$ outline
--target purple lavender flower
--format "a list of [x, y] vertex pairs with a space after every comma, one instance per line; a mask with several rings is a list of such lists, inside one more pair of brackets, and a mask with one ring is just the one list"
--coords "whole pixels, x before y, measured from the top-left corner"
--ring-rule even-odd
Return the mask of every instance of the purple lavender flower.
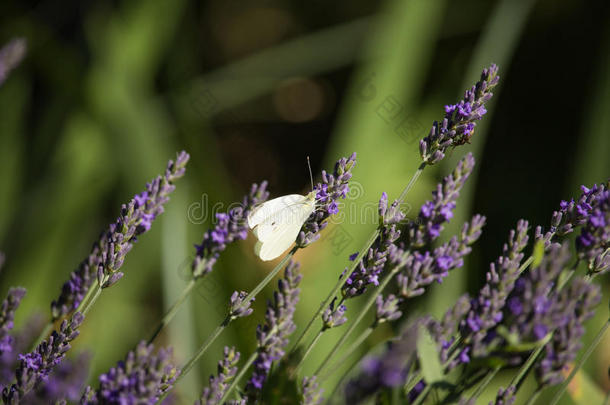
[[99, 378], [100, 387], [96, 390], [88, 388], [81, 398], [81, 404], [154, 404], [160, 396], [170, 390], [179, 372], [171, 362], [171, 349], [161, 349], [157, 354], [153, 354], [154, 346], [143, 341], [138, 344], [135, 350], [129, 352], [125, 361], [120, 361], [116, 367], [110, 369], [107, 374], [102, 374]]
[[0, 49], [0, 85], [2, 85], [8, 76], [9, 73], [20, 64], [27, 51], [27, 41], [23, 38], [14, 38], [8, 42], [5, 46]]
[[475, 84], [471, 89], [466, 91], [463, 99], [458, 104], [445, 106], [445, 117], [441, 123], [434, 122], [429, 134], [420, 143], [420, 153], [423, 161], [427, 164], [432, 165], [443, 159], [448, 148], [468, 143], [473, 135], [476, 122], [481, 119], [486, 112], [484, 105], [493, 95], [491, 91], [499, 81], [497, 65], [493, 64], [488, 68], [483, 70], [480, 81]]
[[40, 382], [36, 385], [35, 389], [25, 396], [24, 403], [35, 405], [46, 405], [50, 403], [57, 403], [62, 400], [68, 400], [72, 402], [78, 402], [81, 396], [88, 374], [90, 356], [86, 353], [81, 353], [74, 359], [64, 359], [49, 376], [46, 380]]
[[440, 236], [440, 234], [443, 229], [443, 224], [449, 222], [453, 215], [453, 211], [461, 189], [472, 172], [476, 161], [470, 152], [465, 157], [461, 159], [452, 173], [444, 178], [442, 182], [437, 185], [436, 190], [432, 193], [433, 198], [422, 205], [417, 220], [409, 223], [407, 233], [410, 247], [422, 247], [430, 243]]
[[[396, 248], [394, 242], [400, 237], [400, 231], [397, 230], [397, 224], [404, 219], [404, 214], [399, 210], [399, 201], [395, 201], [389, 208], [387, 193], [383, 192], [379, 202], [380, 233], [373, 244], [358, 264], [354, 271], [349, 275], [342, 288], [342, 293], [345, 298], [351, 298], [362, 294], [366, 291], [366, 287], [372, 284], [376, 286], [379, 285], [379, 277], [383, 270], [388, 257]], [[347, 267], [344, 272], [348, 271]]]
[[253, 298], [247, 303], [244, 302], [248, 294], [243, 291], [239, 292], [235, 291], [231, 296], [230, 301], [229, 318], [232, 320], [236, 319], [236, 318], [249, 316], [253, 311], [253, 310], [250, 306], [255, 299]]
[[324, 399], [322, 396], [323, 389], [319, 389], [319, 386], [316, 375], [311, 377], [304, 377], [302, 383], [302, 392], [300, 401], [300, 405], [320, 405]]
[[471, 245], [475, 243], [482, 233], [482, 228], [485, 223], [485, 217], [476, 214], [470, 222], [463, 225], [459, 237], [454, 236], [447, 242], [431, 251], [416, 251], [405, 258], [401, 248], [391, 258], [392, 266], [402, 266], [403, 268], [397, 276], [396, 281], [401, 297], [410, 298], [423, 294], [426, 286], [435, 281], [440, 283], [452, 269], [460, 268], [463, 264], [463, 258], [472, 251]]
[[505, 389], [501, 387], [498, 391], [497, 395], [494, 401], [490, 401], [489, 405], [511, 405], [515, 402], [516, 398], [516, 390], [514, 386], [510, 386]]
[[353, 404], [359, 403], [365, 400], [369, 396], [382, 389], [396, 387], [405, 383], [406, 378], [411, 367], [416, 357], [416, 345], [419, 328], [427, 322], [425, 317], [409, 324], [403, 331], [398, 338], [389, 343], [386, 350], [379, 356], [368, 356], [362, 362], [362, 370], [360, 374], [349, 382], [345, 388], [345, 395], [346, 403]]
[[586, 221], [581, 231], [581, 233], [576, 239], [576, 246], [579, 258], [589, 261], [590, 272], [599, 274], [610, 268], [610, 191], [601, 185], [599, 192], [596, 197], [595, 205], [589, 210]]
[[237, 240], [245, 240], [248, 232], [247, 217], [253, 207], [267, 200], [269, 195], [266, 189], [268, 183], [264, 180], [260, 185], [256, 184], [252, 185], [250, 193], [244, 197], [241, 206], [232, 209], [227, 213], [220, 213], [216, 214], [217, 223], [214, 228], [210, 229], [205, 233], [201, 244], [195, 246], [196, 250], [196, 255], [192, 265], [192, 274], [195, 279], [199, 278], [211, 272], [222, 251], [226, 249], [227, 245]]
[[183, 151], [177, 155], [176, 163], [170, 160], [164, 175], [158, 177], [148, 184], [145, 191], [136, 195], [128, 204], [122, 206], [121, 213], [117, 220], [103, 233], [94, 245], [90, 254], [70, 276], [69, 280], [63, 285], [61, 294], [51, 305], [53, 321], [57, 320], [77, 309], [86, 294], [97, 278], [101, 286], [106, 288], [118, 281], [123, 275], [119, 270], [127, 253], [136, 241], [138, 236], [150, 229], [151, 222], [163, 212], [163, 206], [169, 199], [169, 194], [176, 188], [173, 184], [176, 180], [183, 176], [189, 155]]
[[320, 236], [319, 232], [325, 228], [328, 224], [327, 219], [332, 215], [338, 212], [337, 200], [346, 198], [349, 188], [348, 183], [352, 176], [351, 171], [356, 161], [356, 154], [355, 152], [348, 158], [342, 158], [336, 162], [333, 174], [322, 171], [322, 182], [317, 184], [314, 188], [316, 195], [316, 209], [314, 212], [304, 224], [296, 240], [296, 244], [299, 248], [303, 248], [318, 240]]
[[223, 359], [218, 362], [217, 371], [217, 376], [210, 376], [209, 381], [209, 387], [204, 388], [201, 399], [196, 402], [195, 405], [215, 405], [219, 404], [228, 386], [228, 384], [235, 376], [237, 372], [237, 364], [239, 361], [240, 353], [236, 351], [234, 347], [225, 347]]
[[0, 308], [0, 356], [7, 352], [11, 352], [13, 348], [13, 337], [9, 334], [15, 324], [13, 322], [15, 313], [22, 299], [25, 295], [26, 291], [24, 288], [11, 288], [8, 293]]
[[543, 234], [541, 226], [537, 227], [535, 234], [536, 240], [543, 239], [547, 248], [555, 236], [562, 237], [574, 231], [575, 228], [586, 224], [589, 218], [591, 213], [603, 199], [610, 185], [606, 184], [594, 185], [591, 189], [581, 185], [582, 194], [577, 200], [561, 201], [559, 210], [553, 212], [550, 229]]
[[296, 327], [293, 320], [293, 316], [299, 297], [300, 290], [298, 286], [302, 278], [298, 271], [300, 264], [291, 261], [284, 270], [284, 278], [279, 280], [278, 289], [274, 294], [274, 302], [268, 302], [264, 325], [257, 325], [258, 355], [253, 365], [254, 371], [246, 386], [246, 390], [249, 400], [253, 400], [259, 395], [268, 376], [273, 362], [280, 360], [285, 355], [284, 348], [288, 343], [288, 336], [293, 333]]
[[496, 261], [490, 265], [490, 269], [486, 276], [487, 282], [481, 290], [478, 297], [471, 302], [471, 308], [469, 312], [461, 323], [460, 330], [464, 341], [471, 345], [471, 353], [477, 357], [487, 352], [488, 348], [485, 340], [488, 332], [502, 320], [503, 314], [502, 310], [508, 297], [512, 290], [519, 275], [519, 269], [523, 256], [522, 251], [525, 247], [529, 239], [527, 235], [528, 221], [520, 220], [517, 224], [516, 230], [511, 230], [509, 236], [509, 242], [504, 245], [502, 255]]
[[336, 298], [332, 300], [332, 301], [322, 315], [322, 319], [323, 323], [322, 329], [323, 331], [331, 328], [340, 326], [344, 324], [347, 320], [345, 313], [347, 310], [346, 306], [342, 304], [335, 308], [335, 304]]
[[15, 373], [16, 382], [11, 385], [4, 388], [2, 392], [2, 396], [4, 403], [11, 404], [20, 402], [22, 398], [32, 390], [38, 382], [46, 380], [50, 373], [61, 361], [64, 357], [66, 352], [71, 348], [70, 343], [79, 335], [78, 328], [83, 320], [83, 316], [77, 312], [72, 317], [70, 321], [64, 320], [61, 325], [59, 332], [54, 331], [49, 338], [38, 345], [34, 351], [23, 355], [19, 355], [20, 364]]
[[385, 300], [381, 294], [376, 297], [376, 315], [375, 324], [393, 321], [398, 319], [402, 316], [402, 312], [398, 309], [401, 302], [401, 299], [393, 294], [390, 294]]

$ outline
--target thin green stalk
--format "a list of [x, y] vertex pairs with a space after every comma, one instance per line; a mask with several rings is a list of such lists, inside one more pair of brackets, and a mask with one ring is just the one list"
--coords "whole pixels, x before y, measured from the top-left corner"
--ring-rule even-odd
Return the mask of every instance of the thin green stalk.
[[367, 313], [370, 308], [374, 305], [377, 295], [379, 295], [387, 285], [394, 275], [398, 273], [402, 266], [397, 266], [389, 273], [385, 277], [373, 294], [369, 298], [360, 312], [357, 318], [352, 322], [350, 326], [335, 345], [329, 354], [323, 361], [314, 374], [318, 376], [328, 363], [330, 359], [334, 356]]
[[246, 372], [254, 362], [259, 352], [255, 351], [248, 359], [241, 369], [238, 374], [225, 391], [224, 395], [218, 403], [223, 404], [227, 399], [233, 390], [239, 382]]
[[[231, 321], [231, 319], [228, 315], [219, 326], [210, 334], [206, 340], [193, 357], [182, 368], [173, 385], [174, 386], [193, 368], [195, 364], [202, 356], [228, 325]], [[160, 396], [156, 403], [161, 404], [166, 397], [168, 396], [170, 391], [168, 389], [164, 394]]]
[[[297, 339], [291, 352], [291, 354], [294, 352], [314, 324], [315, 320], [321, 316], [326, 308], [342, 287], [344, 279], [350, 276], [356, 269], [356, 268], [370, 247], [376, 240], [380, 233], [380, 229], [378, 227], [370, 236], [369, 238], [359, 251], [358, 255], [351, 265], [347, 272], [345, 272], [343, 276], [340, 276], [337, 282], [329, 294], [321, 303], [318, 309]], [[426, 166], [426, 163], [422, 162], [411, 178], [409, 182], [400, 195], [398, 199], [399, 204], [403, 202], [407, 194], [411, 190]]]
[[539, 345], [530, 355], [524, 364], [519, 370], [518, 374], [514, 376], [509, 385], [510, 386], [518, 387], [522, 382], [527, 373], [543, 349], [545, 345], [549, 342], [552, 336], [552, 333], [550, 333], [541, 341]]
[[198, 280], [192, 278], [182, 292], [178, 299], [176, 300], [163, 317], [151, 335], [148, 341], [149, 344], [152, 343], [161, 331], [173, 318], [177, 312], [179, 308], [190, 294], [196, 284]]
[[296, 375], [299, 371], [304, 363], [305, 360], [308, 356], [317, 343], [324, 332], [324, 331], [325, 330], [321, 329], [311, 342], [305, 351], [299, 362], [295, 368], [293, 374], [294, 375]]
[[610, 320], [609, 318], [602, 327], [596, 336], [583, 355], [576, 364], [575, 364], [566, 380], [562, 382], [558, 390], [551, 401], [551, 405], [554, 405], [559, 402], [560, 399], [564, 394], [567, 387], [573, 378], [597, 346], [601, 341], [606, 331], [610, 325]]
[[258, 294], [277, 274], [282, 268], [284, 268], [289, 261], [294, 255], [299, 248], [296, 245], [275, 267], [255, 288], [251, 291], [243, 301], [243, 306], [249, 305], [250, 301], [255, 298]]
[[366, 329], [348, 349], [340, 359], [336, 362], [333, 365], [329, 370], [319, 377], [320, 380], [324, 380], [331, 375], [350, 358], [353, 353], [370, 335], [374, 329], [374, 326], [371, 326]]
[[537, 389], [530, 397], [526, 403], [525, 405], [533, 405], [539, 396], [541, 392], [541, 390]]
[[318, 309], [306, 326], [295, 342], [291, 354], [295, 352], [297, 348], [311, 328], [316, 320], [323, 314], [326, 308], [341, 288], [343, 284], [343, 280], [345, 279], [347, 274], [350, 274], [355, 270], [357, 265], [361, 260], [368, 249], [379, 235], [380, 231], [376, 229], [359, 252], [348, 271], [344, 275], [340, 276], [334, 287], [325, 299], [321, 303]]
[[471, 400], [475, 400], [482, 394], [484, 390], [490, 383], [502, 367], [497, 366], [489, 372], [487, 374], [484, 379], [479, 385], [475, 391], [470, 398]]
[[[93, 295], [89, 301], [83, 308], [81, 312], [84, 317], [89, 311], [97, 300], [101, 294], [102, 290], [102, 288], [99, 284], [96, 286], [92, 286], [92, 287], [95, 291]], [[79, 309], [77, 308], [76, 312], [79, 312]], [[79, 308], [81, 307], [79, 304]]]

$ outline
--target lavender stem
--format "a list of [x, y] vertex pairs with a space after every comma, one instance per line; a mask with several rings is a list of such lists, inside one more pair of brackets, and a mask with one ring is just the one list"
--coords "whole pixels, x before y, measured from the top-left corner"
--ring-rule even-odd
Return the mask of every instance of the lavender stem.
[[[578, 371], [583, 365], [588, 358], [601, 341], [605, 333], [610, 325], [610, 320], [609, 318], [599, 331], [598, 333], [583, 355], [574, 366], [571, 371], [569, 375], [561, 384], [558, 390], [554, 396], [550, 404], [555, 405], [560, 400], [569, 384]], [[610, 399], [610, 395], [608, 398]]]
[[293, 373], [293, 375], [297, 375], [300, 370], [305, 360], [311, 352], [319, 340], [322, 335], [324, 331], [321, 329], [310, 343], [309, 345], [305, 351]]
[[501, 367], [497, 366], [494, 368], [489, 372], [487, 374], [484, 379], [479, 385], [476, 389], [475, 391], [469, 399], [474, 400], [478, 398], [483, 392], [486, 387], [490, 384], [493, 379], [497, 374], [500, 371]]
[[[359, 251], [358, 256], [354, 260], [349, 270], [345, 272], [343, 276], [340, 276], [336, 284], [327, 297], [321, 303], [318, 310], [310, 320], [305, 328], [296, 341], [292, 350], [291, 353], [293, 353], [302, 341], [313, 325], [313, 324], [317, 318], [321, 317], [324, 311], [328, 306], [332, 300], [343, 286], [344, 279], [349, 278], [355, 271], [364, 256], [380, 234], [380, 230], [378, 227], [371, 235], [365, 244]], [[416, 171], [415, 171], [406, 187], [402, 191], [398, 199], [399, 204], [403, 202], [409, 192], [413, 187], [427, 165], [427, 163], [422, 162]]]
[[183, 290], [180, 296], [172, 305], [167, 311], [155, 329], [148, 341], [149, 344], [152, 343], [162, 330], [173, 318], [182, 304], [190, 294], [192, 290], [195, 286], [198, 280], [199, 279], [192, 278], [187, 285]]
[[350, 268], [349, 271], [339, 277], [336, 284], [328, 295], [321, 303], [318, 309], [294, 344], [291, 354], [293, 354], [313, 325], [316, 320], [321, 317], [333, 298], [339, 291], [342, 287], [344, 283], [344, 279], [350, 275], [355, 271], [357, 266], [368, 251], [369, 248], [380, 234], [379, 228], [377, 228], [370, 237], [358, 254]]
[[353, 353], [370, 335], [374, 331], [374, 326], [369, 326], [356, 340], [348, 349], [342, 357], [326, 372], [323, 375], [319, 376], [321, 380], [324, 380], [331, 375], [342, 365], [350, 358]]
[[[328, 363], [328, 362], [337, 352], [367, 313], [370, 308], [375, 304], [376, 298], [383, 290], [394, 276], [401, 270], [404, 264], [395, 267], [391, 272], [387, 274], [376, 290], [376, 293], [371, 295], [360, 312], [358, 316], [344, 333], [328, 355], [325, 358], [314, 374], [318, 376]], [[405, 255], [409, 254], [408, 250]]]

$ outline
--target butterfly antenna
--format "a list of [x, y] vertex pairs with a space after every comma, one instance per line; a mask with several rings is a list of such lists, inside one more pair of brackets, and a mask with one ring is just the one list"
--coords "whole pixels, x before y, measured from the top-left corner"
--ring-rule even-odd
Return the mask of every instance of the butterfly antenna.
[[314, 187], [313, 182], [312, 170], [311, 168], [309, 156], [307, 156], [307, 160], [309, 171], [311, 183], [311, 188], [313, 192]]

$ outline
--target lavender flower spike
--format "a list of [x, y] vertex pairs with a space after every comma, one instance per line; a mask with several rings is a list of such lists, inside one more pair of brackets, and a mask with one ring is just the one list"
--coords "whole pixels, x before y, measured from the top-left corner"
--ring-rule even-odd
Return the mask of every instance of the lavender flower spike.
[[499, 389], [495, 400], [491, 401], [489, 405], [511, 405], [515, 402], [516, 398], [516, 391], [514, 386], [510, 386], [505, 389], [501, 388]]
[[606, 189], [602, 185], [595, 201], [595, 205], [591, 207], [580, 235], [576, 239], [576, 245], [579, 257], [589, 262], [590, 272], [600, 274], [610, 268], [610, 190]]
[[300, 401], [300, 405], [320, 405], [324, 399], [322, 396], [323, 389], [319, 389], [316, 376], [310, 377], [304, 377], [302, 383], [302, 393]]
[[[460, 328], [464, 341], [472, 345], [470, 351], [478, 357], [488, 350], [488, 346], [484, 341], [488, 331], [500, 322], [503, 316], [502, 310], [510, 293], [513, 289], [515, 282], [519, 276], [519, 269], [523, 256], [522, 250], [527, 246], [528, 238], [527, 234], [528, 226], [528, 221], [520, 220], [517, 224], [516, 230], [511, 230], [509, 236], [509, 242], [503, 246], [503, 254], [492, 264], [486, 276], [487, 282], [480, 291], [478, 298], [471, 302], [471, 309], [462, 322]], [[466, 360], [466, 356], [459, 360]]]
[[347, 317], [344, 315], [347, 309], [345, 305], [341, 304], [336, 309], [335, 306], [336, 296], [329, 305], [322, 315], [322, 319], [323, 323], [322, 330], [324, 331], [331, 328], [340, 326], [346, 322], [347, 322]]
[[134, 351], [129, 352], [125, 361], [120, 361], [116, 367], [110, 369], [107, 374], [102, 374], [99, 378], [100, 387], [96, 390], [88, 389], [83, 395], [80, 403], [89, 405], [98, 404], [154, 404], [160, 396], [166, 393], [172, 386], [178, 374], [177, 368], [171, 364], [171, 349], [161, 349], [157, 354], [153, 354], [154, 346], [141, 341]]
[[69, 280], [63, 285], [61, 294], [51, 305], [53, 322], [77, 309], [86, 294], [97, 278], [103, 288], [109, 287], [120, 279], [124, 273], [118, 271], [122, 265], [126, 255], [136, 241], [138, 236], [150, 229], [152, 221], [163, 212], [163, 206], [169, 199], [169, 194], [176, 188], [173, 184], [176, 180], [183, 176], [189, 156], [185, 151], [179, 153], [175, 162], [169, 161], [164, 175], [156, 178], [146, 186], [146, 190], [138, 194], [127, 204], [122, 206], [121, 213], [117, 220], [103, 233], [94, 245], [90, 254], [70, 276]]
[[77, 312], [72, 317], [70, 321], [66, 320], [63, 321], [59, 331], [54, 331], [49, 338], [38, 345], [34, 351], [23, 355], [19, 355], [20, 364], [15, 373], [16, 381], [9, 387], [5, 387], [2, 392], [2, 399], [5, 404], [18, 404], [24, 396], [33, 389], [38, 382], [45, 380], [56, 365], [60, 363], [66, 352], [71, 348], [70, 343], [79, 335], [78, 328], [83, 320], [83, 316]]
[[227, 245], [237, 240], [242, 240], [246, 239], [248, 233], [247, 218], [249, 213], [253, 207], [267, 200], [269, 195], [266, 189], [268, 183], [264, 180], [260, 185], [256, 184], [252, 185], [250, 193], [244, 197], [241, 206], [232, 209], [227, 213], [220, 213], [216, 214], [217, 223], [215, 227], [209, 230], [205, 233], [201, 244], [195, 246], [196, 250], [196, 255], [191, 267], [193, 278], [197, 279], [211, 272], [221, 252], [226, 249]]
[[13, 338], [9, 334], [14, 325], [13, 322], [15, 313], [22, 299], [25, 295], [26, 291], [24, 288], [11, 288], [8, 293], [0, 308], [0, 356], [5, 353], [12, 351]]
[[250, 315], [254, 310], [250, 307], [255, 298], [251, 298], [250, 301], [244, 304], [245, 299], [248, 294], [243, 291], [236, 291], [231, 295], [230, 300], [229, 317], [232, 321], [240, 317], [245, 317]]
[[[380, 198], [378, 211], [379, 211], [380, 232], [373, 244], [358, 264], [354, 271], [349, 275], [342, 288], [342, 293], [345, 298], [351, 298], [363, 294], [366, 290], [367, 286], [371, 284], [375, 285], [379, 285], [379, 277], [385, 266], [386, 261], [390, 254], [396, 250], [395, 241], [400, 237], [400, 232], [397, 228], [397, 224], [404, 219], [404, 215], [399, 208], [399, 203], [396, 199], [388, 208], [388, 198], [385, 191]], [[347, 267], [344, 272], [348, 270]]]
[[316, 192], [316, 209], [302, 227], [295, 244], [300, 248], [304, 248], [317, 240], [320, 236], [319, 232], [325, 228], [328, 224], [327, 219], [339, 211], [338, 200], [346, 198], [349, 188], [348, 183], [352, 176], [351, 171], [356, 162], [356, 154], [355, 152], [348, 158], [344, 157], [337, 161], [332, 175], [322, 170], [322, 182], [317, 184], [314, 188]]
[[456, 206], [456, 202], [460, 192], [466, 181], [472, 172], [475, 164], [475, 160], [471, 153], [469, 153], [460, 160], [452, 173], [444, 178], [442, 182], [437, 185], [436, 190], [432, 193], [433, 198], [421, 206], [417, 221], [410, 222], [408, 232], [410, 246], [415, 247], [422, 247], [430, 243], [440, 236], [444, 223], [449, 222], [453, 216], [453, 211]]
[[259, 395], [268, 376], [273, 362], [281, 359], [285, 355], [284, 348], [288, 343], [288, 336], [293, 333], [296, 327], [293, 320], [293, 316], [299, 297], [300, 290], [298, 286], [302, 278], [298, 271], [300, 264], [291, 261], [284, 270], [284, 278], [279, 280], [278, 289], [274, 294], [274, 301], [268, 303], [265, 318], [265, 324], [257, 326], [258, 355], [254, 362], [254, 371], [246, 386], [249, 401], [253, 401]]
[[486, 114], [485, 103], [490, 100], [493, 95], [491, 91], [499, 81], [497, 74], [499, 68], [493, 63], [489, 68], [483, 70], [480, 80], [470, 89], [466, 91], [463, 99], [458, 104], [445, 106], [445, 117], [440, 124], [435, 121], [428, 136], [420, 141], [420, 153], [423, 161], [427, 164], [432, 165], [443, 159], [448, 148], [468, 143], [473, 135], [476, 122]]
[[0, 49], [0, 85], [2, 85], [11, 71], [19, 65], [27, 52], [27, 41], [23, 38], [15, 38], [8, 42], [5, 46]]
[[204, 388], [201, 399], [196, 402], [195, 405], [215, 405], [219, 404], [228, 386], [228, 384], [235, 376], [237, 372], [237, 364], [240, 357], [240, 353], [236, 351], [234, 347], [230, 348], [225, 346], [223, 359], [218, 362], [217, 372], [217, 376], [210, 376], [209, 381], [209, 387]]

